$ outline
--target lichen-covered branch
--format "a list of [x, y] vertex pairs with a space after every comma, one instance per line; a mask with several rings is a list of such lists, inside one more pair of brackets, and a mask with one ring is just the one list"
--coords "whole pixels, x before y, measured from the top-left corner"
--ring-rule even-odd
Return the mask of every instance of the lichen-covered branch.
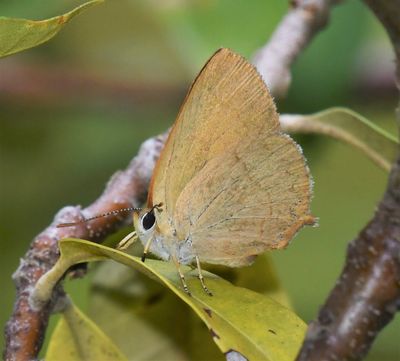
[[27, 253], [21, 260], [20, 265], [13, 277], [17, 290], [16, 300], [13, 313], [6, 326], [5, 334], [6, 340], [6, 347], [4, 353], [4, 360], [20, 361], [36, 359], [42, 344], [49, 317], [55, 307], [60, 307], [64, 295], [61, 287], [56, 287], [54, 294], [48, 305], [39, 309], [29, 303], [30, 294], [38, 280], [42, 275], [52, 268], [59, 256], [58, 247], [58, 240], [67, 237], [73, 237], [82, 238], [98, 242], [113, 232], [122, 225], [127, 217], [121, 215], [102, 218], [73, 227], [65, 228], [55, 228], [58, 223], [76, 221], [82, 218], [113, 210], [141, 204], [145, 198], [150, 177], [156, 160], [163, 146], [166, 135], [162, 135], [148, 140], [142, 145], [138, 154], [124, 171], [117, 172], [110, 181], [101, 197], [88, 207], [82, 210], [79, 206], [75, 207], [65, 207], [56, 215], [52, 224], [34, 239]]
[[[378, 207], [373, 218], [364, 228], [356, 239], [350, 243], [344, 268], [339, 279], [319, 313], [317, 320], [311, 323], [303, 346], [297, 358], [298, 361], [351, 360], [360, 360], [366, 355], [378, 333], [394, 316], [400, 306], [400, 156], [392, 168], [385, 194]], [[397, 78], [398, 84], [400, 79], [400, 0], [365, 0], [385, 27], [392, 41], [397, 58]]]
[[[360, 360], [364, 357], [378, 333], [393, 317], [400, 306], [400, 190], [400, 159], [393, 170], [386, 195], [380, 204], [373, 218], [354, 241], [349, 244], [345, 268], [326, 302], [319, 312], [318, 319], [310, 324], [304, 345], [297, 359], [303, 361]], [[397, 189], [394, 194], [391, 189], [395, 184]]]
[[339, 1], [335, 0], [292, 0], [290, 3], [291, 8], [282, 20], [265, 46], [258, 51], [255, 56], [253, 62], [262, 76], [269, 88], [272, 94], [276, 97], [284, 97], [288, 91], [291, 81], [291, 66], [297, 57], [309, 43], [316, 34], [327, 24], [332, 6]]

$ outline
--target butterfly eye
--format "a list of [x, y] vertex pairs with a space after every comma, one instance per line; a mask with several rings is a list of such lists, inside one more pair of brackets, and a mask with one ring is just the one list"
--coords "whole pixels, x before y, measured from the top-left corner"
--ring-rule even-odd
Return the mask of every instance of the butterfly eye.
[[145, 231], [147, 231], [151, 229], [155, 224], [156, 219], [153, 211], [150, 211], [143, 216], [142, 221], [142, 226]]

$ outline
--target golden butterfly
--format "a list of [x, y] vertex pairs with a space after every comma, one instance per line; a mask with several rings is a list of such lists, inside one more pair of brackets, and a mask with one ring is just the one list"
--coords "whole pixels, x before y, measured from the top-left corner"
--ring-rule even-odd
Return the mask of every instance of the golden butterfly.
[[257, 255], [269, 250], [284, 248], [302, 226], [315, 224], [315, 219], [310, 212], [312, 180], [300, 147], [280, 129], [279, 118], [272, 98], [265, 84], [254, 67], [242, 57], [227, 49], [220, 49], [210, 58], [197, 77], [189, 90], [157, 163], [151, 180], [146, 209], [132, 208], [135, 231], [131, 233], [118, 244], [118, 249], [125, 249], [138, 238], [144, 244], [143, 262], [149, 251], [165, 261], [172, 260], [176, 266], [185, 292], [190, 293], [179, 265], [186, 264], [196, 264], [200, 281], [204, 290], [211, 295], [205, 284], [200, 267], [201, 262], [237, 267], [251, 264]]

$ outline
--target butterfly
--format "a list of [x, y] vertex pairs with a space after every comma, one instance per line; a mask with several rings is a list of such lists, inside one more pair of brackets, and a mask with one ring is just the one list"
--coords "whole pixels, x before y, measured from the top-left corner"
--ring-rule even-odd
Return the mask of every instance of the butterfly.
[[312, 180], [300, 147], [280, 129], [279, 118], [272, 98], [265, 84], [255, 68], [242, 57], [228, 49], [222, 48], [210, 58], [193, 83], [185, 99], [156, 165], [150, 184], [146, 209], [134, 210], [133, 221], [136, 231], [120, 242], [120, 249], [128, 244], [127, 240], [138, 237], [144, 246], [143, 262], [148, 251], [166, 261], [172, 260], [176, 266], [185, 292], [190, 293], [179, 265], [196, 263], [200, 280], [205, 291], [211, 295], [205, 284], [200, 267], [201, 262], [237, 267], [251, 264], [257, 255], [269, 250], [284, 248], [302, 226], [315, 224], [315, 218], [310, 212]]
[[241, 56], [223, 47], [209, 59], [193, 83], [184, 101], [155, 167], [149, 187], [147, 206], [141, 209], [132, 207], [135, 231], [129, 234], [116, 247], [124, 250], [139, 237], [144, 246], [143, 262], [149, 252], [166, 261], [174, 261], [185, 292], [190, 293], [180, 266], [194, 263], [198, 270], [198, 276], [205, 292], [211, 295], [202, 276], [201, 263], [218, 264], [233, 267], [250, 265], [256, 256], [268, 250], [284, 248], [303, 225], [314, 225], [316, 218], [310, 214], [312, 180], [300, 147], [287, 135], [281, 132], [276, 107], [267, 87], [255, 68]]

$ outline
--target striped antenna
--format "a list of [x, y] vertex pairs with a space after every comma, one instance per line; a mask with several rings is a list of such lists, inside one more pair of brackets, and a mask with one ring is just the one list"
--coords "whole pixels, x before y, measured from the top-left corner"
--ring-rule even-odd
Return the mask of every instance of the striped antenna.
[[139, 211], [141, 210], [141, 208], [129, 207], [128, 208], [124, 208], [116, 210], [111, 211], [88, 218], [84, 218], [76, 222], [64, 223], [58, 224], [56, 227], [58, 228], [69, 227], [73, 226], [93, 220], [99, 218], [106, 217], [111, 215], [115, 215], [122, 212]]

